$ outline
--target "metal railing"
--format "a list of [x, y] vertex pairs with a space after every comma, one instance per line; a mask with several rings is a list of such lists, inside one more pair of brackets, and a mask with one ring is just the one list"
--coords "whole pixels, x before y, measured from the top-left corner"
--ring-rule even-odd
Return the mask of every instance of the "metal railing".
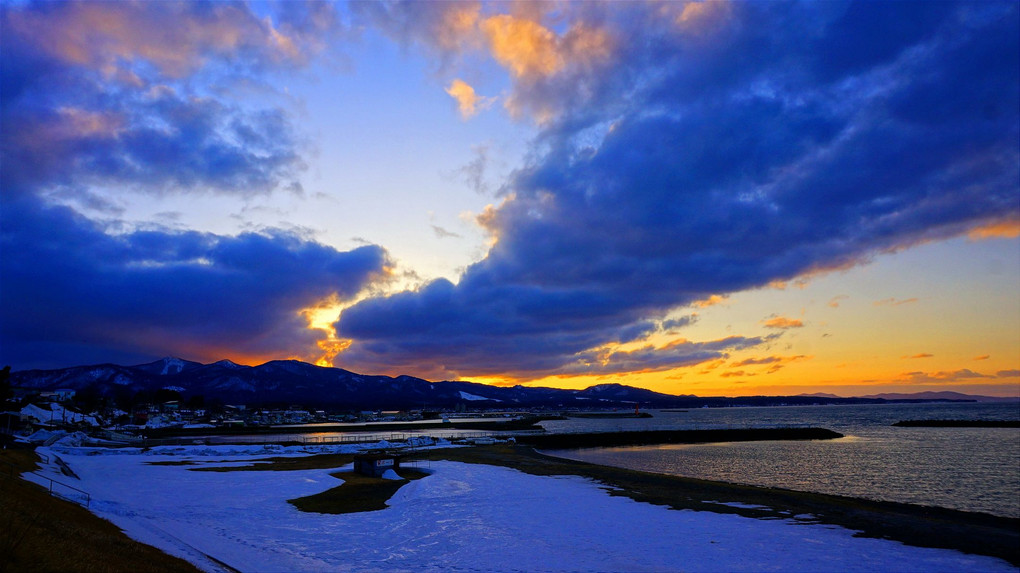
[[37, 472], [30, 472], [32, 475], [47, 481], [49, 494], [76, 503], [80, 504], [87, 508], [90, 508], [91, 499], [91, 495], [85, 491], [55, 480]]

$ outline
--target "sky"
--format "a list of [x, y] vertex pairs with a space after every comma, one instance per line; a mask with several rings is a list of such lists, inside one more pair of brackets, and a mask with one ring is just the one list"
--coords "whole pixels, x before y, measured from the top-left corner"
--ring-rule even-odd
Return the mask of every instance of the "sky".
[[1020, 11], [1015, 2], [277, 2], [7, 2], [0, 5], [0, 362], [16, 370], [102, 363], [138, 364], [169, 355], [205, 362], [226, 358], [252, 366], [272, 359], [298, 359], [364, 373], [574, 388], [616, 382], [673, 394], [721, 395], [951, 391], [1016, 397], [1020, 390]]

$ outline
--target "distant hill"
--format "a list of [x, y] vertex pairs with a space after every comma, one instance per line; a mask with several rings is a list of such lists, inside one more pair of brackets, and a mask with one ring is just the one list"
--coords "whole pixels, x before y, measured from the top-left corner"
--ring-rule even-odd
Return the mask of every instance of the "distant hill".
[[10, 373], [12, 387], [40, 391], [63, 389], [84, 391], [119, 400], [143, 393], [153, 394], [164, 388], [178, 392], [186, 399], [195, 396], [228, 404], [265, 405], [295, 405], [351, 411], [366, 410], [450, 409], [462, 405], [475, 409], [514, 409], [535, 408], [596, 410], [615, 409], [695, 408], [700, 407], [881, 403], [902, 400], [969, 400], [973, 398], [958, 393], [951, 397], [919, 398], [915, 395], [845, 398], [832, 395], [797, 396], [701, 397], [690, 395], [671, 395], [619, 384], [600, 384], [579, 391], [527, 386], [502, 387], [461, 381], [432, 382], [407, 375], [395, 377], [359, 374], [338, 368], [321, 367], [299, 361], [279, 360], [256, 366], [244, 366], [225, 360], [206, 364], [168, 357], [151, 363], [129, 366], [105, 364], [50, 370], [28, 370]]
[[946, 400], [957, 401], [990, 402], [1020, 402], [1020, 397], [997, 397], [977, 395], [972, 395], [949, 391], [934, 392], [928, 391], [927, 392], [909, 393], [883, 393], [865, 396], [861, 398], [869, 398], [900, 401], [907, 400], [942, 401]]

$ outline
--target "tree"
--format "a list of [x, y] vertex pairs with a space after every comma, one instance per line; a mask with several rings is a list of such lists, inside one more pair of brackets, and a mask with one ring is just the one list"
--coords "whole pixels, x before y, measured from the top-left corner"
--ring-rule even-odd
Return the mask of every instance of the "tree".
[[5, 403], [11, 398], [13, 397], [13, 393], [10, 381], [10, 373], [11, 367], [8, 365], [3, 368], [0, 372], [0, 404]]
[[165, 388], [162, 388], [157, 390], [154, 398], [156, 403], [161, 404], [172, 401], [181, 401], [181, 395], [178, 391]]
[[92, 412], [97, 411], [100, 407], [104, 405], [105, 400], [96, 386], [88, 386], [75, 393], [73, 400], [78, 407], [84, 412]]

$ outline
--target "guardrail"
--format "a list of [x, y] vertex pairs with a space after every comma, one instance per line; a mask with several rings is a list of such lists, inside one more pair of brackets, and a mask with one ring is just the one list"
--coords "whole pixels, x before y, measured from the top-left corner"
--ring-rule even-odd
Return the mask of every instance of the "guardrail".
[[91, 496], [88, 492], [58, 481], [36, 472], [29, 472], [34, 476], [40, 478], [49, 482], [48, 487], [48, 491], [51, 495], [80, 504], [87, 508], [90, 508]]

